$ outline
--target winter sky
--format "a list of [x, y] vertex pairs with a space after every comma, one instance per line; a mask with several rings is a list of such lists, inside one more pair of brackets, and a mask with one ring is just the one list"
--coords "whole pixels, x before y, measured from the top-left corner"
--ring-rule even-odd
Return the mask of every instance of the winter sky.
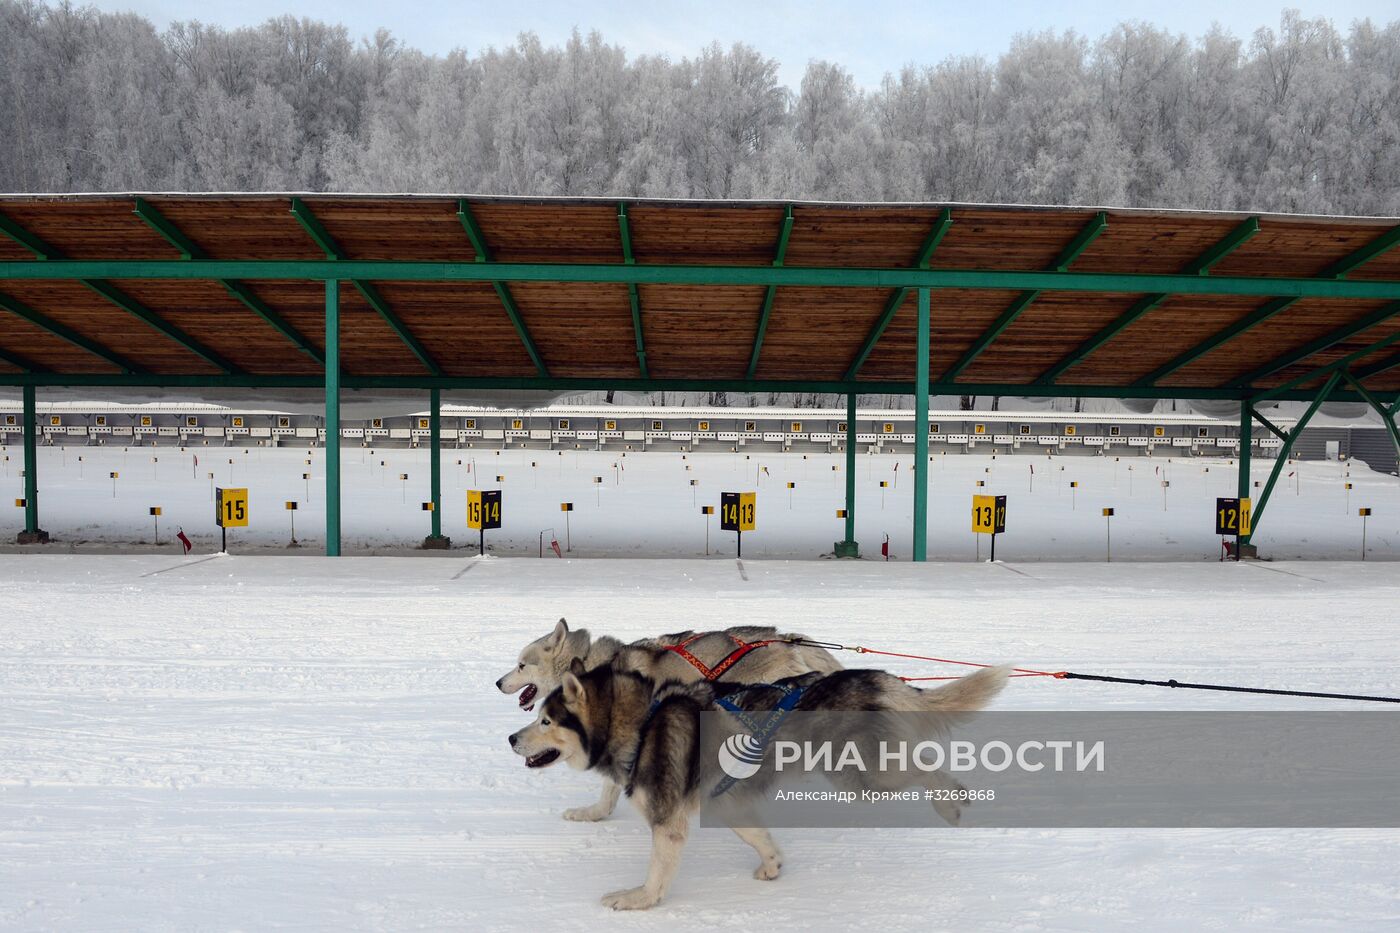
[[1298, 7], [1306, 17], [1328, 16], [1344, 33], [1352, 21], [1369, 17], [1379, 24], [1398, 18], [1394, 0], [1337, 0], [1285, 3], [1274, 0], [1130, 0], [1063, 2], [1020, 0], [996, 3], [901, 0], [708, 0], [652, 0], [644, 4], [626, 0], [526, 0], [514, 4], [491, 0], [435, 0], [389, 4], [372, 0], [95, 0], [105, 10], [134, 10], [163, 28], [172, 21], [194, 19], [227, 27], [252, 25], [285, 13], [344, 24], [355, 38], [385, 26], [408, 45], [439, 55], [459, 46], [474, 53], [486, 47], [511, 45], [519, 33], [532, 30], [550, 45], [564, 42], [572, 28], [600, 31], [609, 42], [622, 45], [630, 55], [663, 54], [674, 60], [689, 56], [710, 41], [747, 43], [782, 62], [781, 81], [796, 89], [808, 60], [825, 59], [843, 64], [863, 87], [877, 87], [883, 75], [908, 63], [931, 64], [951, 56], [980, 54], [995, 58], [1018, 32], [1071, 29], [1095, 38], [1123, 21], [1143, 21], [1197, 38], [1215, 22], [1245, 40], [1260, 26], [1276, 27], [1283, 7]]

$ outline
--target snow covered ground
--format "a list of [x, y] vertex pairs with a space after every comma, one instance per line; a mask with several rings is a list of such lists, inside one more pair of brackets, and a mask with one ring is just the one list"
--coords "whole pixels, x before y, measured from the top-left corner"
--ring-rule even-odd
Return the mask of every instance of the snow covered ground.
[[[741, 621], [774, 624], [822, 638], [943, 656], [1110, 673], [1393, 694], [1400, 690], [1399, 577], [1394, 563], [879, 564], [765, 561], [464, 559], [105, 556], [0, 556], [0, 928], [21, 930], [366, 929], [991, 929], [1395, 929], [1400, 920], [1399, 831], [1112, 830], [783, 831], [784, 877], [768, 884], [750, 879], [754, 854], [727, 831], [695, 830], [668, 900], [646, 915], [611, 915], [598, 896], [641, 880], [650, 834], [626, 805], [603, 824], [565, 823], [558, 813], [595, 795], [593, 778], [560, 769], [527, 773], [504, 740], [526, 717], [492, 687], [522, 645], [564, 614], [577, 626], [627, 637]], [[1031, 679], [1013, 681], [998, 709], [1332, 709], [1354, 704]], [[902, 661], [898, 673], [931, 672]]]
[[[465, 489], [477, 486], [504, 490], [504, 528], [487, 536], [492, 554], [534, 557], [554, 536], [575, 556], [704, 557], [708, 522], [711, 554], [734, 556], [733, 536], [718, 530], [718, 516], [701, 516], [700, 505], [717, 504], [720, 491], [757, 491], [758, 529], [744, 537], [745, 557], [811, 558], [830, 552], [843, 531], [844, 457], [813, 454], [637, 453], [450, 450], [444, 452], [442, 526], [457, 548], [476, 548], [476, 535], [465, 528]], [[1226, 459], [950, 455], [935, 457], [930, 472], [929, 557], [968, 562], [986, 548], [969, 529], [970, 497], [975, 493], [1008, 495], [1007, 533], [998, 538], [998, 557], [1018, 561], [1104, 559], [1107, 531], [1101, 508], [1112, 507], [1113, 560], [1213, 560], [1220, 554], [1219, 539], [1212, 535], [1215, 497], [1236, 495], [1236, 466]], [[231, 551], [282, 550], [292, 535], [284, 501], [296, 500], [296, 534], [311, 554], [324, 547], [324, 451], [317, 449], [40, 448], [40, 525], [54, 535], [58, 547], [129, 551], [153, 540], [152, 506], [162, 507], [161, 539], [170, 552], [174, 530], [181, 526], [205, 553], [217, 543], [211, 494], [215, 485], [250, 488], [252, 527], [230, 532]], [[1254, 541], [1265, 556], [1280, 559], [1358, 559], [1363, 528], [1356, 509], [1370, 506], [1367, 541], [1370, 559], [1400, 559], [1400, 481], [1362, 464], [1312, 461], [1288, 464]], [[428, 453], [423, 449], [352, 449], [343, 454], [343, 527], [346, 552], [401, 552], [420, 543], [430, 524], [420, 504], [429, 497]], [[857, 535], [866, 556], [876, 555], [886, 534], [896, 560], [910, 556], [913, 462], [908, 456], [862, 455], [857, 460]], [[0, 543], [11, 543], [23, 520], [11, 500], [23, 495], [22, 452], [10, 446], [0, 464]], [[1255, 458], [1252, 479], [1263, 484], [1274, 461]], [[566, 529], [561, 501], [575, 504]]]

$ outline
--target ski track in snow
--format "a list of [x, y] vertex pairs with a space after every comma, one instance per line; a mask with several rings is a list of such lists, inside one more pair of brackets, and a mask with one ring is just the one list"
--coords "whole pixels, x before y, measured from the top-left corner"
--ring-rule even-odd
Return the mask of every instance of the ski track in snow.
[[[999, 565], [781, 562], [745, 558], [746, 581], [729, 561], [222, 557], [196, 565], [169, 555], [0, 557], [5, 632], [0, 665], [0, 928], [17, 930], [370, 929], [916, 929], [1381, 930], [1400, 925], [1399, 830], [787, 830], [775, 834], [786, 855], [782, 879], [753, 881], [754, 853], [725, 830], [694, 829], [668, 899], [647, 914], [614, 914], [597, 903], [603, 893], [641, 882], [650, 834], [624, 801], [615, 817], [598, 825], [564, 822], [559, 812], [597, 796], [596, 779], [561, 768], [527, 773], [504, 739], [527, 719], [492, 683], [513, 664], [517, 650], [562, 615], [575, 626], [626, 637], [741, 622], [778, 625], [813, 637], [941, 656], [1126, 675], [1394, 694], [1400, 687], [1394, 626], [1400, 579], [1393, 563], [1277, 563], [1273, 570], [1217, 562]], [[1356, 704], [1028, 679], [1012, 681], [998, 709], [1364, 709]], [[887, 659], [896, 673], [930, 673], [925, 664]]]

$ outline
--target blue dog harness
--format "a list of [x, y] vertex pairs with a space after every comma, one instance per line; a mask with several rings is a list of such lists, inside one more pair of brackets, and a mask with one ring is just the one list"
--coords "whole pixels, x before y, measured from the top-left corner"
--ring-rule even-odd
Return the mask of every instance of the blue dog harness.
[[[751, 736], [757, 743], [757, 754], [761, 757], [782, 722], [800, 701], [805, 691], [803, 686], [758, 685], [781, 691], [784, 696], [761, 723], [727, 697], [717, 697], [715, 703], [732, 714], [748, 729]], [[739, 780], [725, 773], [711, 794], [711, 798], [721, 796]]]

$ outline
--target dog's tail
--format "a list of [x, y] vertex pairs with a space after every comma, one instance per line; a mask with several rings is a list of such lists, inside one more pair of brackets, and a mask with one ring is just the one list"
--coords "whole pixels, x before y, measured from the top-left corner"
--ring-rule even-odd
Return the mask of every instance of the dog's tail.
[[971, 674], [937, 688], [917, 691], [917, 710], [950, 715], [951, 721], [956, 722], [967, 717], [956, 714], [970, 714], [987, 706], [1005, 687], [1011, 667], [998, 666], [983, 668]]

